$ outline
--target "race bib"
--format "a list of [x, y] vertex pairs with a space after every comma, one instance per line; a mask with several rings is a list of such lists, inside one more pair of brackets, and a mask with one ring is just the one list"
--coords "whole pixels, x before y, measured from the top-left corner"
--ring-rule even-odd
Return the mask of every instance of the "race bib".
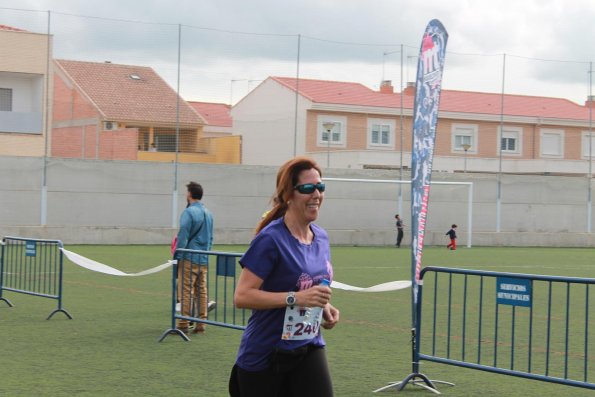
[[312, 339], [318, 335], [321, 322], [323, 309], [319, 307], [310, 308], [295, 305], [286, 307], [286, 309], [282, 335], [282, 340], [307, 340]]

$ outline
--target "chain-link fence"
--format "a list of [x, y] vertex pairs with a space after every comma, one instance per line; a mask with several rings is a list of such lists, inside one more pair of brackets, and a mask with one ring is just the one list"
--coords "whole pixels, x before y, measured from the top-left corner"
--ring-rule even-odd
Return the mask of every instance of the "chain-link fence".
[[[412, 97], [406, 93], [415, 78], [419, 43], [399, 43], [406, 39], [394, 36], [388, 43], [365, 43], [351, 37], [343, 41], [297, 33], [247, 32], [156, 21], [139, 21], [68, 14], [60, 12], [0, 8], [2, 57], [0, 65], [0, 147], [0, 155], [43, 157], [41, 225], [46, 223], [47, 177], [48, 157], [173, 163], [172, 192], [179, 195], [178, 163], [277, 165], [293, 155], [309, 155], [328, 168], [375, 168], [394, 171], [394, 179], [401, 179], [410, 162]], [[586, 230], [591, 232], [592, 119], [591, 108], [584, 102], [592, 98], [591, 65], [590, 59], [562, 60], [539, 59], [511, 54], [485, 54], [465, 52], [463, 41], [451, 33], [445, 71], [434, 163], [435, 171], [498, 173], [588, 175], [585, 185]], [[496, 231], [500, 231], [501, 208], [507, 200], [498, 177], [494, 200], [498, 205]], [[177, 218], [177, 205], [172, 204], [173, 218]], [[334, 123], [330, 130], [323, 128], [328, 121]], [[421, 35], [423, 26], [415, 27]]]

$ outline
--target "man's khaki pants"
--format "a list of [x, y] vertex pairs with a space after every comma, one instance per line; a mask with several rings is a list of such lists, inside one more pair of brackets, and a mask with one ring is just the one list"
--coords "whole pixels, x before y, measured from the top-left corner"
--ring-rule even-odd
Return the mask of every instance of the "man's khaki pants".
[[[192, 264], [189, 260], [184, 259], [179, 262], [178, 269], [178, 285], [177, 292], [181, 307], [181, 314], [188, 317], [192, 317], [192, 310], [193, 302], [199, 309], [199, 319], [207, 319], [207, 266], [200, 266], [196, 264]], [[189, 325], [189, 320], [179, 319], [177, 327], [180, 329], [187, 329]], [[199, 322], [196, 326], [198, 330], [204, 330], [205, 324]]]

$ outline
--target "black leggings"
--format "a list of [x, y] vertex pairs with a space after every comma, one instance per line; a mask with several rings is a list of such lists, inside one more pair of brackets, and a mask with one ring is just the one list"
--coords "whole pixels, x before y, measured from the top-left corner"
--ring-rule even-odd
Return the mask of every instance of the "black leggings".
[[272, 365], [269, 369], [255, 372], [243, 370], [236, 365], [233, 367], [229, 385], [230, 397], [332, 397], [333, 393], [331, 380], [324, 349], [320, 347], [309, 347], [307, 352], [296, 365], [292, 365], [291, 369], [279, 371], [275, 370]]

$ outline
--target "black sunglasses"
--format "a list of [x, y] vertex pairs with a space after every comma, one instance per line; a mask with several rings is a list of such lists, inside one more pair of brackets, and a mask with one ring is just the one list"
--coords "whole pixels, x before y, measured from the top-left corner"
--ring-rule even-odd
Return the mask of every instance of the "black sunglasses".
[[324, 183], [320, 183], [314, 184], [308, 183], [310, 184], [306, 184], [298, 185], [294, 186], [294, 190], [298, 190], [299, 193], [304, 194], [311, 194], [316, 190], [317, 190], [321, 193], [325, 191], [325, 185]]

